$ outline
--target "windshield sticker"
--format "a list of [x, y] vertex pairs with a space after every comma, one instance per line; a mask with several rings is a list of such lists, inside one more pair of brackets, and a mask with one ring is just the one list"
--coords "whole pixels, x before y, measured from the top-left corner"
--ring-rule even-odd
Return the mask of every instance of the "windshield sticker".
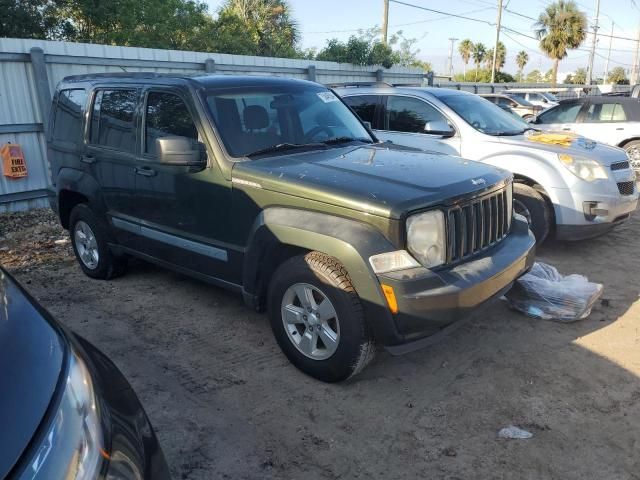
[[328, 91], [324, 91], [322, 92], [318, 92], [317, 95], [321, 100], [325, 103], [333, 102], [338, 100], [337, 98], [332, 92]]

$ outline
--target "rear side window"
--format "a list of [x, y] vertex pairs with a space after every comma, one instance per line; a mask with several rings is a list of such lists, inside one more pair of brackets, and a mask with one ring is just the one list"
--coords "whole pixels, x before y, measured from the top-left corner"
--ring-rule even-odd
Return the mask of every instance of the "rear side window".
[[575, 123], [578, 115], [582, 107], [581, 103], [574, 104], [568, 103], [570, 104], [562, 104], [556, 107], [552, 108], [541, 114], [538, 118], [540, 123], [546, 124], [563, 123]]
[[343, 100], [352, 108], [362, 121], [369, 122], [375, 129], [375, 114], [378, 101], [378, 97], [371, 95], [363, 95], [359, 96], [355, 96], [345, 97]]
[[155, 155], [155, 139], [167, 136], [180, 136], [198, 140], [198, 135], [197, 130], [192, 117], [187, 107], [181, 98], [174, 94], [162, 92], [150, 92], [147, 98], [145, 121], [145, 153]]
[[131, 153], [135, 153], [135, 139], [134, 114], [138, 98], [138, 91], [134, 89], [128, 90], [99, 90], [96, 94], [92, 111], [91, 130], [90, 137], [91, 143]]
[[397, 96], [389, 96], [385, 114], [385, 130], [418, 133], [424, 133], [426, 124], [435, 121], [447, 122], [446, 118], [437, 110], [425, 102], [416, 98]]
[[607, 103], [605, 104], [591, 104], [587, 112], [585, 122], [595, 123], [606, 122], [621, 122], [626, 121], [626, 116], [622, 105], [618, 103]]
[[496, 103], [501, 106], [512, 107], [516, 107], [518, 106], [517, 102], [514, 101], [508, 98], [502, 97], [497, 97], [496, 99]]
[[53, 138], [56, 140], [75, 143], [81, 143], [83, 140], [83, 135], [82, 112], [87, 100], [87, 95], [84, 89], [69, 89], [60, 91], [56, 108], [53, 131]]

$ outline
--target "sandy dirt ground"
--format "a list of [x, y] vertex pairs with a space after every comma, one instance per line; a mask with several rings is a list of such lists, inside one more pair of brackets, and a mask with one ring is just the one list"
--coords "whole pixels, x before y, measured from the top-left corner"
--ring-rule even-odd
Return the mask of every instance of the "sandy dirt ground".
[[[587, 320], [565, 324], [533, 319], [509, 310], [502, 301], [493, 305], [436, 346], [396, 358], [382, 351], [364, 372], [347, 383], [324, 385], [298, 372], [278, 350], [265, 316], [248, 310], [239, 297], [203, 283], [138, 261], [132, 262], [126, 276], [112, 281], [96, 281], [85, 277], [75, 263], [65, 234], [48, 211], [0, 216], [0, 260], [57, 318], [106, 352], [130, 380], [146, 408], [176, 479], [375, 479], [640, 479], [640, 300], [640, 215], [603, 238], [579, 243], [549, 242], [538, 251], [538, 258], [556, 266], [563, 273], [580, 273], [606, 286], [603, 297]], [[532, 432], [531, 440], [498, 439], [498, 429], [513, 424]]]

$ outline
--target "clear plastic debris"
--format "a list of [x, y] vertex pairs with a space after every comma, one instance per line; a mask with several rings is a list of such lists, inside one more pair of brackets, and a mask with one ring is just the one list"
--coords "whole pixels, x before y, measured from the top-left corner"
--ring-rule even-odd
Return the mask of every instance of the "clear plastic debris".
[[561, 275], [555, 267], [541, 262], [536, 262], [528, 273], [519, 278], [514, 284], [513, 288], [506, 294], [510, 307], [535, 318], [555, 320], [565, 322], [571, 322], [588, 317], [594, 304], [603, 293], [603, 285], [591, 282], [584, 276], [575, 274], [565, 276]]
[[502, 428], [498, 433], [498, 438], [513, 439], [529, 439], [534, 435], [530, 432], [512, 425], [507, 427]]

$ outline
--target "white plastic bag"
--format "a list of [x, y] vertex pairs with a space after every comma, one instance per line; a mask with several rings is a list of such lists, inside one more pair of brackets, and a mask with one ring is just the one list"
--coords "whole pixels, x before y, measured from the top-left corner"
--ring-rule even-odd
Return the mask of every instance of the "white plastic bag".
[[594, 304], [603, 292], [603, 285], [591, 282], [584, 276], [575, 274], [565, 276], [561, 275], [555, 267], [544, 263], [536, 262], [530, 271], [515, 282], [513, 287], [506, 295], [510, 307], [536, 318], [556, 320], [564, 322], [571, 322], [588, 317]]

